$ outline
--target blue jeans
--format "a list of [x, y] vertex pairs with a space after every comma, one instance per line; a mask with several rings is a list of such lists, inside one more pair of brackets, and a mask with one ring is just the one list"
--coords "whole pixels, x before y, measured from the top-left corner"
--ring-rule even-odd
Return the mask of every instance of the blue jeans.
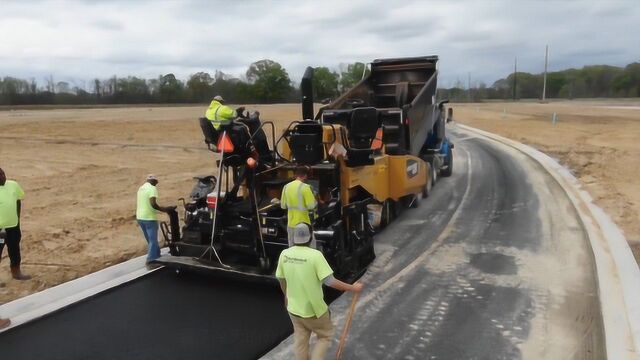
[[141, 228], [145, 238], [148, 244], [148, 249], [147, 262], [153, 261], [160, 257], [160, 249], [157, 238], [158, 232], [158, 222], [154, 220], [137, 220]]

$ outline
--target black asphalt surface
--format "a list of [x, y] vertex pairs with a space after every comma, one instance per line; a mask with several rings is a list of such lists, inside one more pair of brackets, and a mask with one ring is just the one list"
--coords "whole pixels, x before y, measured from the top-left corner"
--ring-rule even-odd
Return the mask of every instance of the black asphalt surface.
[[[463, 132], [449, 131], [456, 146], [454, 176], [438, 179], [429, 198], [422, 201], [418, 209], [410, 209], [377, 236], [375, 244], [377, 257], [362, 280], [365, 284], [344, 351], [343, 359], [481, 359], [562, 358], [603, 359], [603, 338], [593, 268], [589, 266], [588, 243], [583, 231], [577, 224], [577, 215], [558, 184], [531, 160], [522, 155], [507, 151], [494, 143]], [[352, 295], [344, 295], [331, 305], [338, 332], [342, 330]], [[282, 359], [293, 352], [290, 338], [265, 356], [266, 360]], [[571, 273], [571, 281], [558, 286], [552, 277], [563, 278], [563, 272]], [[574, 245], [576, 256], [559, 252]], [[571, 242], [569, 246], [555, 246], [554, 241]], [[535, 183], [531, 171], [540, 174]], [[337, 344], [335, 340], [331, 354], [335, 353]]]
[[[430, 196], [416, 209], [409, 210], [375, 238], [377, 258], [364, 278], [366, 282], [343, 359], [518, 359], [523, 357], [521, 345], [530, 340], [535, 316], [545, 318], [547, 291], [519, 284], [518, 276], [526, 273], [522, 263], [514, 254], [541, 254], [546, 245], [540, 240], [549, 236], [549, 226], [540, 222], [554, 214], [541, 214], [539, 190], [528, 179], [530, 170], [518, 159], [488, 141], [453, 132], [456, 164], [453, 177], [439, 179]], [[266, 353], [291, 333], [291, 326], [283, 307], [280, 289], [241, 282], [215, 281], [195, 275], [176, 275], [168, 270], [159, 272], [0, 335], [0, 356], [7, 359], [254, 359]], [[588, 313], [566, 327], [582, 332], [581, 321], [596, 324], [578, 336], [600, 342], [599, 319]], [[334, 321], [340, 331], [350, 298], [344, 296], [331, 305]], [[289, 339], [266, 355], [267, 359], [292, 358]], [[587, 356], [581, 349], [572, 350], [577, 357], [598, 359], [603, 344], [590, 344]], [[597, 302], [597, 293], [577, 294], [590, 306]], [[585, 274], [588, 283], [595, 289], [595, 280]], [[540, 358], [558, 358], [551, 353]]]
[[289, 319], [283, 306], [283, 299], [279, 288], [251, 283], [238, 283], [187, 273], [176, 274], [168, 270], [160, 270], [150, 275], [77, 304], [41, 319], [0, 334], [0, 359], [62, 360], [79, 359], [95, 360], [111, 359], [255, 359], [287, 337], [292, 331]]
[[[522, 169], [517, 163], [484, 140], [473, 139], [457, 146], [467, 152], [457, 151], [457, 176], [438, 181], [431, 198], [415, 211], [406, 212], [404, 217], [385, 231], [394, 232], [393, 243], [388, 245], [394, 249], [392, 268], [369, 281], [368, 286], [373, 288], [386, 282], [391, 275], [395, 274], [417, 258], [436, 241], [455, 212], [460, 206], [455, 228], [441, 246], [453, 246], [457, 243], [464, 243], [466, 249], [472, 249], [469, 263], [452, 266], [449, 271], [418, 266], [382, 295], [378, 306], [362, 307], [364, 314], [359, 329], [350, 340], [351, 346], [345, 354], [346, 358], [371, 359], [519, 359], [521, 354], [515, 344], [502, 334], [505, 326], [513, 331], [511, 335], [525, 338], [528, 331], [528, 322], [534, 314], [534, 306], [528, 290], [480, 283], [469, 276], [475, 270], [495, 274], [516, 274], [518, 269], [514, 259], [495, 250], [512, 247], [534, 251], [538, 248], [541, 228], [538, 219], [537, 198]], [[471, 155], [472, 174], [469, 178], [466, 160]], [[369, 310], [383, 307], [386, 311]], [[469, 180], [471, 185], [466, 193]]]

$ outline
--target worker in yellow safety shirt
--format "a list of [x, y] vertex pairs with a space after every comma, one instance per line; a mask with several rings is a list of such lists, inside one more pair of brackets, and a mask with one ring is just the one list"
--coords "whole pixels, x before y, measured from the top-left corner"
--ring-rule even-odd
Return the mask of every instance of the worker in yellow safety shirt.
[[[310, 185], [305, 183], [309, 174], [309, 166], [298, 166], [295, 171], [296, 179], [284, 186], [280, 203], [282, 209], [288, 210], [287, 214], [288, 220], [287, 228], [288, 232], [288, 242], [289, 246], [293, 246], [293, 230], [296, 225], [300, 223], [304, 223], [311, 225], [310, 211], [313, 211], [317, 206], [317, 202]], [[311, 248], [316, 248], [316, 242], [314, 236], [311, 243]]]
[[207, 110], [205, 115], [207, 119], [211, 122], [215, 130], [218, 131], [221, 125], [226, 125], [230, 124], [237, 115], [235, 110], [228, 106], [224, 105], [225, 102], [221, 95], [216, 95], [210, 104]]
[[[362, 292], [363, 285], [360, 281], [350, 285], [335, 278], [332, 270], [322, 252], [309, 247], [311, 240], [310, 226], [300, 223], [293, 229], [293, 246], [281, 251], [275, 275], [285, 296], [285, 305], [292, 323], [294, 331], [294, 351], [296, 360], [316, 360], [325, 359], [326, 352], [331, 346], [335, 330], [328, 306], [324, 300], [323, 284], [340, 291]], [[314, 349], [310, 351], [309, 342], [312, 333], [316, 333], [316, 343]]]

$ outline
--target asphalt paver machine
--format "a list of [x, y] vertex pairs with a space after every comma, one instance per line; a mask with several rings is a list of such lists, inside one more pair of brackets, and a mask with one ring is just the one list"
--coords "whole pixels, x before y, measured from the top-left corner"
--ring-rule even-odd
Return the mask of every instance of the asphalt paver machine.
[[300, 165], [309, 166], [311, 173], [308, 181], [319, 200], [318, 208], [311, 214], [313, 231], [318, 250], [322, 251], [338, 277], [350, 282], [362, 274], [374, 258], [374, 233], [395, 219], [403, 208], [412, 207], [429, 194], [437, 176], [451, 176], [453, 165], [452, 145], [445, 135], [444, 101], [436, 104], [437, 72], [437, 56], [421, 57], [374, 60], [370, 65], [370, 70], [359, 83], [314, 114], [313, 87], [313, 69], [308, 67], [301, 82], [302, 102], [302, 119], [288, 124], [277, 138], [274, 123], [260, 121], [258, 113], [244, 114], [232, 123], [215, 131], [207, 119], [201, 118], [200, 123], [208, 147], [217, 154], [218, 174], [198, 178], [189, 198], [184, 201], [182, 221], [178, 212], [170, 213], [170, 222], [160, 225], [171, 254], [160, 257], [159, 262], [174, 268], [218, 272], [251, 277], [272, 278], [280, 252], [287, 247], [287, 212], [279, 206], [283, 186], [294, 179], [294, 169]]

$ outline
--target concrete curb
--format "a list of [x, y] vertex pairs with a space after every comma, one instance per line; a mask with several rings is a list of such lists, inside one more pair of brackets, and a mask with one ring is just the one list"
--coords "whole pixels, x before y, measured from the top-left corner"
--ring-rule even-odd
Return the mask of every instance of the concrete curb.
[[[145, 266], [146, 255], [144, 255], [104, 269], [96, 272], [13, 301], [0, 306], [0, 316], [11, 319], [11, 326], [0, 331], [0, 333], [34, 320], [105, 291], [146, 275], [156, 270], [147, 270]], [[167, 253], [168, 249], [163, 249], [162, 253]]]
[[511, 147], [527, 155], [536, 161], [555, 179], [568, 195], [579, 215], [589, 239], [595, 262], [599, 296], [604, 328], [607, 359], [640, 359], [640, 271], [623, 233], [611, 219], [601, 208], [594, 204], [593, 199], [569, 170], [547, 155], [531, 147], [495, 134], [460, 124], [456, 126], [462, 129], [490, 139]]

